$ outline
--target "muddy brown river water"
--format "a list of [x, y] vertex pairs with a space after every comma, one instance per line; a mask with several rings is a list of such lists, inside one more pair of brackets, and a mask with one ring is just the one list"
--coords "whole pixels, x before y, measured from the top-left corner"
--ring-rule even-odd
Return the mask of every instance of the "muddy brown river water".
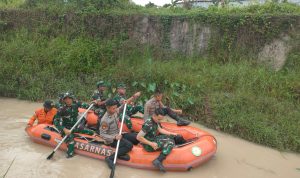
[[[37, 144], [32, 142], [24, 131], [27, 121], [32, 115], [35, 109], [42, 107], [42, 103], [37, 103], [7, 98], [0, 98], [0, 177], [13, 178], [63, 177], [78, 178], [84, 177], [93, 178], [109, 178], [110, 171], [105, 163], [102, 161], [78, 155], [71, 159], [66, 159], [63, 151], [57, 151], [53, 160], [46, 160], [46, 157], [52, 152], [52, 148]], [[213, 134], [218, 139], [218, 150], [216, 155], [210, 161], [199, 167], [195, 168], [189, 172], [180, 173], [174, 172], [161, 173], [156, 171], [152, 171], [136, 169], [124, 166], [117, 166], [115, 176], [115, 178], [151, 178], [155, 177], [172, 178], [300, 178], [300, 154], [282, 152], [259, 145], [222, 133], [209, 129], [197, 124], [192, 124]]]

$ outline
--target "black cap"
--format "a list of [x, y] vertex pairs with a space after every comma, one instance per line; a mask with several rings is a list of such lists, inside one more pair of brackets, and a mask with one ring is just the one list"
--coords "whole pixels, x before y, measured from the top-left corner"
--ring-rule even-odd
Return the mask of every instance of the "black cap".
[[111, 106], [118, 105], [118, 102], [114, 99], [110, 99], [108, 100], [107, 100], [105, 104], [107, 105], [105, 106]]
[[45, 108], [50, 109], [54, 107], [54, 105], [53, 101], [49, 100], [46, 100], [43, 105]]

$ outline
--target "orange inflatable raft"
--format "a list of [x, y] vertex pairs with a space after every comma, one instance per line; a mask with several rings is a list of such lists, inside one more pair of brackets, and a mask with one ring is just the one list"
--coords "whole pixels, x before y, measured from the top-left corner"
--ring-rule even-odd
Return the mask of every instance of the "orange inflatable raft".
[[[179, 128], [176, 124], [170, 123], [162, 123], [163, 128], [167, 130], [181, 134], [188, 142], [184, 144], [175, 146], [171, 153], [163, 163], [167, 171], [187, 171], [192, 169], [211, 159], [216, 152], [217, 148], [217, 140], [210, 134], [197, 128], [189, 126], [181, 126]], [[116, 150], [100, 142], [93, 141], [93, 136], [78, 134], [75, 140], [75, 153], [86, 156], [102, 160], [104, 160], [106, 156], [109, 156]], [[55, 127], [52, 125], [41, 124], [25, 129], [30, 138], [35, 142], [49, 146], [54, 147], [60, 142], [62, 138]], [[136, 168], [147, 169], [155, 169], [151, 162], [158, 157], [160, 152], [148, 152], [144, 150], [141, 144], [135, 145], [129, 154], [130, 156], [130, 161], [117, 160], [118, 164], [120, 164]], [[139, 118], [132, 118], [133, 130], [137, 132], [142, 128], [143, 120]], [[88, 115], [87, 120], [95, 120], [90, 117], [96, 117], [91, 111]], [[65, 150], [67, 149], [67, 145], [64, 142], [59, 149]], [[127, 127], [124, 127], [123, 131], [128, 131]]]

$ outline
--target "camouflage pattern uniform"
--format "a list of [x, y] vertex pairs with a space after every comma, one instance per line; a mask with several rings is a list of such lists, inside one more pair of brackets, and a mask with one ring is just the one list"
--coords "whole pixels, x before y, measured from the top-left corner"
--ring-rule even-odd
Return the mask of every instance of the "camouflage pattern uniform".
[[[107, 97], [106, 98], [104, 92], [97, 90], [95, 90], [92, 96], [92, 100], [100, 101], [104, 101], [108, 98]], [[98, 116], [100, 118], [105, 114], [106, 110], [105, 104], [99, 106], [97, 105], [96, 104], [93, 108], [94, 111]]]
[[[140, 105], [127, 105], [127, 109], [126, 112], [129, 117], [130, 115], [130, 117], [138, 112], [142, 113], [143, 115], [144, 113], [144, 107]], [[121, 106], [123, 101], [128, 99], [127, 98], [125, 95], [122, 95], [118, 94], [113, 98], [119, 103], [118, 106]]]
[[[152, 118], [150, 118], [143, 124], [142, 129], [143, 133], [144, 131], [144, 138], [152, 142], [153, 142], [157, 143], [158, 147], [158, 148], [162, 150], [162, 154], [166, 156], [170, 154], [172, 150], [175, 145], [174, 138], [171, 136], [160, 134], [159, 135], [158, 130], [159, 126], [161, 129], [161, 125], [160, 123], [156, 123]], [[144, 147], [146, 151], [151, 152], [155, 151], [150, 145], [144, 144], [143, 143], [143, 147]]]
[[[124, 119], [125, 125], [126, 123], [127, 128], [131, 130], [132, 128], [132, 123], [130, 117], [137, 113], [138, 112], [144, 113], [144, 109], [143, 106], [138, 105], [134, 106], [136, 105], [129, 105], [128, 103], [126, 111], [126, 115]], [[122, 95], [118, 93], [117, 93], [115, 97], [114, 98], [118, 103], [118, 107], [121, 106], [124, 100], [128, 100], [127, 99], [126, 95]], [[118, 87], [125, 87], [125, 85], [121, 84], [120, 83]], [[121, 114], [120, 121], [121, 121], [122, 116], [122, 112]]]
[[[54, 118], [54, 123], [55, 127], [59, 130], [63, 137], [66, 135], [63, 130], [64, 128], [71, 129], [77, 121], [78, 119], [78, 109], [79, 107], [84, 108], [88, 108], [88, 104], [83, 103], [79, 102], [72, 102], [74, 103], [70, 106], [68, 106], [64, 104], [59, 108], [58, 112]], [[67, 153], [69, 157], [72, 157], [74, 153], [74, 144], [75, 146], [74, 137], [74, 133], [80, 133], [92, 135], [94, 134], [94, 132], [90, 130], [84, 129], [75, 128], [65, 141], [68, 145], [68, 149]]]

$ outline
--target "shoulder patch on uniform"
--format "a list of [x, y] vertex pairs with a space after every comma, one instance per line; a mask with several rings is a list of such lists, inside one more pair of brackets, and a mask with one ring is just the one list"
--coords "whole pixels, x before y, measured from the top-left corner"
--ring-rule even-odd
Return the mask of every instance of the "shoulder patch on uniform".
[[102, 122], [101, 125], [101, 129], [106, 130], [108, 129], [108, 124], [106, 122]]

